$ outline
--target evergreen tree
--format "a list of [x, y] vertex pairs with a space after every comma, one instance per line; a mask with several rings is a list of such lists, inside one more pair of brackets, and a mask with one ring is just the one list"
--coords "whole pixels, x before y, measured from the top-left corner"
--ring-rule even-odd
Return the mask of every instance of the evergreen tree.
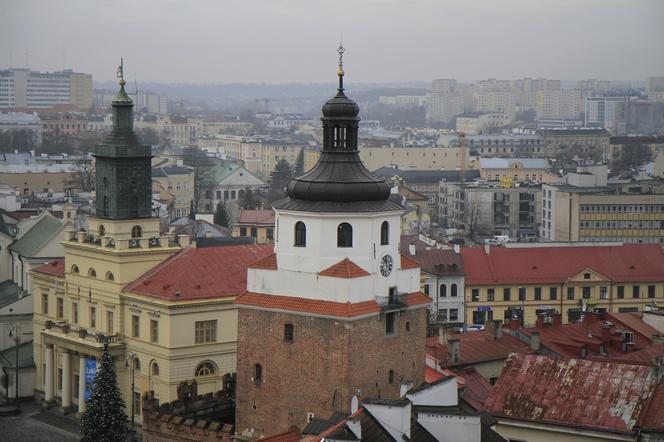
[[214, 224], [220, 225], [225, 227], [229, 227], [230, 222], [228, 212], [223, 201], [218, 203], [215, 211], [213, 220]]
[[300, 151], [297, 158], [294, 168], [294, 172], [295, 176], [300, 176], [300, 175], [304, 174], [305, 170], [304, 169], [304, 146]]
[[248, 186], [240, 200], [241, 208], [249, 210], [258, 209], [260, 205], [259, 199], [261, 195], [254, 193]]
[[126, 407], [119, 390], [113, 361], [110, 355], [107, 341], [104, 348], [99, 367], [96, 375], [94, 384], [86, 410], [81, 418], [80, 427], [83, 442], [107, 442], [126, 441], [130, 435], [128, 418], [125, 412]]
[[275, 170], [271, 173], [270, 192], [269, 200], [273, 201], [284, 197], [284, 190], [288, 182], [292, 176], [292, 171], [290, 166], [286, 160], [282, 158], [275, 166]]
[[190, 202], [189, 218], [193, 220], [197, 219], [196, 218], [196, 211], [194, 206], [194, 202], [192, 199]]

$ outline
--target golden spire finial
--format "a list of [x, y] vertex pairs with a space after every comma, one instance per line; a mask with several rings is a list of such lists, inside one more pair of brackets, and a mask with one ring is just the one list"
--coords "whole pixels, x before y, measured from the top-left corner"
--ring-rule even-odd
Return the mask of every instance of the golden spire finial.
[[341, 40], [337, 49], [338, 57], [338, 69], [337, 73], [339, 77], [343, 77], [344, 76], [343, 63], [343, 55], [346, 50], [343, 46]]
[[116, 77], [120, 79], [119, 83], [122, 88], [126, 83], [124, 79], [124, 77], [123, 58], [121, 58], [121, 63], [117, 68], [116, 73]]

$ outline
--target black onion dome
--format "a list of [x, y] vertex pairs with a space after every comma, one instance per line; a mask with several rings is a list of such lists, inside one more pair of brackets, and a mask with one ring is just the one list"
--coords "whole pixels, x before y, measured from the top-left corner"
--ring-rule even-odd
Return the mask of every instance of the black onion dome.
[[357, 151], [349, 152], [329, 152], [323, 151], [317, 164], [307, 173], [299, 177], [289, 180], [286, 191], [289, 198], [312, 201], [343, 202], [372, 201], [380, 201], [387, 200], [390, 194], [390, 187], [383, 178], [372, 173], [362, 164]]
[[391, 188], [384, 178], [371, 173], [361, 162], [357, 145], [359, 125], [359, 106], [343, 93], [343, 71], [340, 69], [338, 93], [322, 107], [323, 147], [318, 163], [309, 171], [301, 176], [290, 180], [286, 189], [287, 198], [275, 203], [275, 207], [322, 210], [323, 205], [333, 211], [345, 211], [345, 205], [352, 206], [359, 211], [358, 206], [367, 206], [367, 210], [397, 210], [401, 207], [388, 200]]
[[341, 88], [335, 97], [329, 100], [323, 105], [322, 110], [323, 115], [325, 118], [358, 119], [359, 107], [354, 101], [346, 97], [346, 96]]

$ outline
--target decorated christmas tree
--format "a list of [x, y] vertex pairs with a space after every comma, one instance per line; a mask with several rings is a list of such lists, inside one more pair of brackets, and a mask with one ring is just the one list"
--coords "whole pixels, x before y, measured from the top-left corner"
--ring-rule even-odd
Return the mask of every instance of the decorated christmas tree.
[[105, 442], [126, 441], [130, 435], [127, 416], [125, 412], [126, 407], [119, 390], [116, 377], [113, 360], [109, 354], [108, 343], [106, 343], [104, 349], [99, 370], [96, 375], [93, 388], [85, 411], [81, 418], [80, 428], [83, 442]]

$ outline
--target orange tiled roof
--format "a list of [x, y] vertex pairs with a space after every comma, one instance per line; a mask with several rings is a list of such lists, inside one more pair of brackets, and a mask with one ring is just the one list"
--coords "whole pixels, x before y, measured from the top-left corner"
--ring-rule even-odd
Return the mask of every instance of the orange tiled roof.
[[415, 292], [403, 295], [400, 298], [401, 302], [408, 306], [424, 304], [428, 304], [433, 301], [430, 297], [421, 292]]
[[335, 264], [320, 272], [319, 275], [324, 276], [334, 277], [341, 278], [353, 278], [367, 276], [370, 274], [360, 267], [348, 258], [345, 259], [336, 264]]
[[246, 292], [235, 300], [236, 305], [253, 306], [268, 309], [286, 310], [291, 311], [309, 313], [316, 315], [331, 316], [349, 318], [380, 312], [380, 307], [374, 300], [356, 303], [345, 303], [302, 298], [290, 296], [270, 295], [250, 292]]
[[416, 261], [402, 254], [401, 257], [401, 267], [402, 269], [406, 269], [419, 268], [420, 264]]
[[52, 275], [64, 278], [65, 274], [65, 268], [64, 270], [65, 263], [64, 259], [58, 259], [42, 265], [34, 269], [34, 271], [38, 272]]
[[270, 244], [248, 244], [244, 245], [198, 248], [188, 247], [173, 255], [127, 286], [125, 291], [170, 301], [190, 300], [220, 297], [232, 297], [240, 295], [246, 291], [247, 266], [251, 263], [272, 253], [274, 247]]
[[238, 223], [238, 225], [242, 224], [251, 225], [275, 225], [275, 216], [274, 211], [270, 209], [266, 210], [259, 209], [251, 210], [244, 209], [240, 211]]
[[276, 253], [272, 253], [272, 254], [257, 261], [253, 263], [248, 266], [250, 268], [258, 269], [277, 270], [278, 266], [277, 265]]
[[298, 428], [294, 427], [285, 432], [259, 439], [257, 442], [298, 442], [302, 439], [302, 435]]

